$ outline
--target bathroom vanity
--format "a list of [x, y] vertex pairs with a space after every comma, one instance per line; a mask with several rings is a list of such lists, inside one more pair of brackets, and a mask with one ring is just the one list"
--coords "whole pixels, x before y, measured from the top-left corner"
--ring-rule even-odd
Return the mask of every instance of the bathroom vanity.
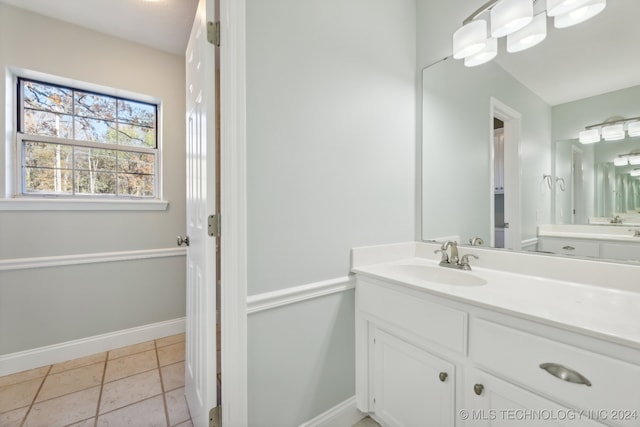
[[441, 257], [433, 253], [440, 244], [412, 243], [352, 249], [352, 269], [356, 276], [356, 389], [357, 407], [385, 426], [603, 426], [640, 426], [640, 267], [563, 258], [466, 247], [460, 249], [460, 256], [471, 253], [480, 258], [471, 260], [471, 272], [438, 266]]

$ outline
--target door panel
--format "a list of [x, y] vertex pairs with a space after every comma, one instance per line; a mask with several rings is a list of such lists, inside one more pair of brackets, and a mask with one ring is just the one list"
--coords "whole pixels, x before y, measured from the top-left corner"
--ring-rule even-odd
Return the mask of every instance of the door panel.
[[215, 47], [207, 42], [206, 23], [213, 20], [213, 1], [200, 0], [186, 52], [186, 117], [187, 135], [186, 158], [187, 180], [187, 230], [189, 238], [187, 253], [187, 282], [185, 384], [186, 396], [194, 427], [208, 426], [209, 412], [217, 403], [216, 368], [217, 363], [216, 340], [216, 238], [208, 235], [208, 216], [216, 212], [215, 192], [216, 188], [215, 113]]

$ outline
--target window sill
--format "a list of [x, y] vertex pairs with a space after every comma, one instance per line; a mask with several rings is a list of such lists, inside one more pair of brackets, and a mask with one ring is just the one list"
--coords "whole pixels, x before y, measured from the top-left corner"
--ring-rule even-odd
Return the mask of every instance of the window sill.
[[169, 202], [162, 200], [94, 200], [59, 199], [55, 198], [48, 199], [36, 198], [16, 198], [12, 199], [0, 199], [0, 211], [162, 211], [167, 209]]

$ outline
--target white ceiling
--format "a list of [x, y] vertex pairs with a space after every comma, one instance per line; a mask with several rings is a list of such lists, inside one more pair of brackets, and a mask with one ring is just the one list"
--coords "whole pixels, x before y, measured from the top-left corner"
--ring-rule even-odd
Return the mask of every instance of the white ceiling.
[[1, 2], [32, 11], [64, 21], [135, 42], [178, 55], [184, 55], [188, 38], [195, 14], [198, 0], [160, 0], [156, 1], [134, 0], [0, 0]]
[[[595, 18], [571, 28], [555, 30], [549, 18], [549, 35], [541, 44], [525, 51], [513, 54], [506, 53], [502, 39], [497, 61], [501, 66], [551, 105], [555, 105], [640, 84], [640, 55], [636, 55], [640, 34], [640, 26], [636, 23], [640, 14], [640, 0], [609, 0], [606, 9]], [[183, 56], [198, 0], [160, 0], [156, 1], [132, 0], [0, 0], [5, 3], [30, 10], [65, 21], [136, 42]], [[451, 53], [451, 36], [463, 18], [484, 4], [487, 0], [421, 0], [427, 4], [437, 22], [438, 33], [430, 38], [433, 51]], [[536, 5], [545, 3], [538, 0]]]
[[637, 53], [640, 40], [640, 26], [637, 21], [640, 16], [640, 0], [609, 0], [604, 11], [590, 20], [566, 29], [554, 29], [550, 18], [548, 22], [548, 37], [540, 44], [523, 52], [508, 54], [502, 45], [496, 60], [501, 66], [551, 105], [555, 105], [633, 86], [640, 85], [640, 57]]

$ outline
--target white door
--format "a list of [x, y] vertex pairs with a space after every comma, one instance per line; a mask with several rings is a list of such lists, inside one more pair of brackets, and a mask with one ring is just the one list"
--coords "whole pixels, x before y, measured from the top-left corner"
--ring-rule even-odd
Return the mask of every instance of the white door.
[[208, 235], [208, 217], [216, 212], [215, 199], [216, 180], [215, 163], [215, 47], [207, 41], [207, 21], [213, 22], [214, 9], [212, 0], [200, 0], [186, 52], [186, 109], [187, 229], [189, 240], [187, 255], [186, 355], [185, 360], [185, 393], [194, 426], [203, 427], [208, 426], [209, 410], [217, 405], [216, 360], [216, 238]]

